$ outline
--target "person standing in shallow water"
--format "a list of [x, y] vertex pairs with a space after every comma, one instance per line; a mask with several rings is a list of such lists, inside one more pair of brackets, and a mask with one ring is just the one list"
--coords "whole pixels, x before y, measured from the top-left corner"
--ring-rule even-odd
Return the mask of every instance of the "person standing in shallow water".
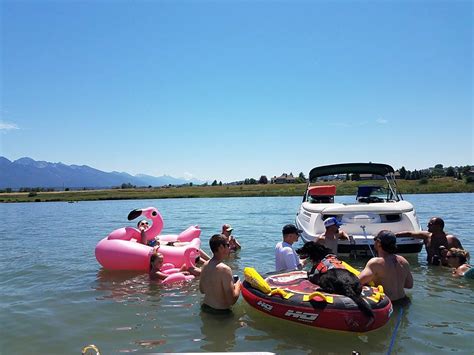
[[348, 235], [346, 232], [340, 229], [341, 223], [334, 217], [329, 217], [324, 220], [325, 232], [319, 236], [315, 238], [314, 241], [325, 246], [325, 247], [330, 249], [333, 254], [337, 256], [338, 248], [338, 240], [340, 239], [345, 240], [349, 240], [351, 244], [355, 244], [353, 237]]
[[428, 231], [421, 231], [419, 232], [407, 231], [395, 233], [397, 237], [410, 237], [422, 239], [424, 243], [427, 255], [427, 260], [430, 265], [441, 265], [448, 266], [447, 261], [442, 252], [443, 247], [448, 249], [455, 248], [463, 249], [459, 239], [452, 235], [444, 232], [444, 226], [445, 224], [442, 218], [438, 217], [432, 217], [427, 224]]
[[462, 249], [456, 248], [451, 248], [447, 251], [445, 256], [449, 266], [453, 268], [452, 272], [453, 276], [458, 277], [467, 276], [474, 279], [474, 273], [471, 266], [468, 262], [469, 258], [469, 252]]
[[237, 240], [232, 234], [233, 230], [232, 226], [229, 224], [224, 224], [222, 227], [222, 235], [226, 236], [230, 245], [230, 252], [234, 252], [241, 249], [241, 245], [240, 244]]
[[231, 312], [231, 306], [235, 304], [240, 296], [241, 284], [239, 280], [234, 281], [231, 268], [223, 262], [230, 254], [228, 238], [221, 234], [216, 234], [211, 237], [209, 242], [210, 248], [213, 254], [212, 258], [203, 265], [201, 269], [201, 276], [199, 284], [200, 293], [204, 294], [204, 299], [201, 308], [204, 312], [215, 314], [225, 314]]
[[275, 271], [284, 271], [301, 270], [305, 262], [299, 258], [292, 246], [298, 239], [302, 230], [299, 230], [294, 224], [288, 224], [283, 227], [282, 232], [283, 236], [283, 240], [277, 243], [275, 247]]
[[385, 292], [392, 302], [403, 303], [410, 300], [406, 296], [404, 289], [411, 289], [413, 286], [413, 278], [408, 261], [404, 257], [395, 254], [396, 250], [396, 238], [395, 234], [387, 230], [381, 230], [374, 239], [374, 248], [378, 255], [378, 257], [373, 258], [368, 261], [364, 269], [358, 276], [362, 285], [368, 284], [372, 281], [377, 285], [382, 285]]

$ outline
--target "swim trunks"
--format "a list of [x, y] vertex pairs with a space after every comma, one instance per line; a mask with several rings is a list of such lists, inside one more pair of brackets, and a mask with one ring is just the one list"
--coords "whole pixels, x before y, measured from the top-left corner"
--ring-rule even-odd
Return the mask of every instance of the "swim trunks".
[[153, 247], [156, 245], [157, 245], [158, 241], [155, 239], [148, 241], [147, 244], [148, 246]]
[[231, 314], [233, 310], [229, 309], [216, 309], [204, 303], [201, 305], [201, 309], [202, 311], [210, 314], [219, 315]]

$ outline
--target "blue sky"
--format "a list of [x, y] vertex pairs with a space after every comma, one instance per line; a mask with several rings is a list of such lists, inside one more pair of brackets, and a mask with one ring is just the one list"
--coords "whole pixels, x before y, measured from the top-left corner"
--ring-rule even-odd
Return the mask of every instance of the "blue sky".
[[132, 174], [169, 175], [227, 182], [252, 177], [279, 175], [284, 172], [307, 173], [313, 166], [346, 162], [380, 162], [413, 170], [441, 163], [446, 166], [473, 164], [472, 37], [472, 3], [468, 1], [124, 1], [3, 1], [1, 5], [1, 60], [0, 155], [12, 160], [25, 156], [38, 160], [91, 166], [106, 171], [124, 171]]

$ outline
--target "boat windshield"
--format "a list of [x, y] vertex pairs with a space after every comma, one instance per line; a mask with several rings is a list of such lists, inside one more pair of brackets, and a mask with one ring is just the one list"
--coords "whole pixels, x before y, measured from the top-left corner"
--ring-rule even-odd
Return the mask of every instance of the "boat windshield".
[[384, 187], [380, 186], [359, 186], [356, 198], [357, 201], [363, 203], [372, 203], [388, 201], [392, 200], [390, 197], [390, 190]]

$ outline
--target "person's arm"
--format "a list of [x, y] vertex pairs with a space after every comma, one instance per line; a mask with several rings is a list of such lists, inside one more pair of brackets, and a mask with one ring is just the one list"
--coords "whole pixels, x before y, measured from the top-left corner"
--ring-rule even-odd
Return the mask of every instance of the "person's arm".
[[458, 249], [463, 249], [462, 245], [458, 238], [454, 236], [450, 235], [451, 236], [447, 236], [449, 247], [460, 248]]
[[362, 272], [358, 275], [361, 285], [365, 285], [373, 281], [375, 274], [371, 260], [368, 261], [365, 267]]
[[413, 288], [413, 277], [411, 272], [408, 268], [408, 271], [404, 286], [404, 288], [409, 289]]
[[205, 261], [209, 261], [210, 260], [210, 256], [207, 254], [206, 254], [204, 250], [200, 249], [199, 251], [200, 255], [200, 258]]
[[241, 249], [241, 245], [240, 244], [237, 240], [232, 234], [230, 238], [231, 240], [231, 242], [235, 245], [236, 249]]
[[453, 276], [457, 277], [461, 277], [465, 275], [465, 273], [471, 269], [471, 268], [469, 265], [465, 264], [462, 265], [454, 269], [453, 270]]
[[160, 271], [153, 271], [152, 273], [151, 271], [149, 275], [151, 279], [163, 280], [170, 276]]
[[402, 231], [404, 232], [399, 232], [395, 233], [396, 237], [412, 237], [417, 239], [421, 239], [425, 241], [430, 237], [431, 233], [426, 231], [415, 232], [411, 231]]
[[349, 240], [351, 240], [350, 236], [344, 231], [342, 230], [339, 231], [338, 239]]
[[232, 305], [236, 303], [238, 299], [240, 294], [241, 284], [239, 279], [235, 284], [233, 281], [233, 277], [232, 272], [230, 268], [226, 268], [222, 270], [221, 281], [222, 279], [222, 287], [224, 291], [224, 294], [227, 304]]
[[199, 277], [201, 273], [201, 269], [198, 267], [190, 267], [189, 269], [188, 267], [188, 272], [192, 275], [196, 276], [194, 277]]
[[141, 238], [141, 243], [145, 245], [147, 245], [147, 241], [145, 229], [142, 227], [140, 228]]
[[323, 244], [324, 246], [325, 238], [324, 236], [318, 236], [320, 237], [316, 237], [315, 242], [319, 244]]
[[[206, 277], [201, 277], [199, 281], [199, 289], [201, 294], [205, 294], [204, 288], [203, 285], [203, 281], [205, 278]], [[200, 274], [202, 275], [206, 267], [208, 262], [207, 262], [201, 267], [201, 271]]]

